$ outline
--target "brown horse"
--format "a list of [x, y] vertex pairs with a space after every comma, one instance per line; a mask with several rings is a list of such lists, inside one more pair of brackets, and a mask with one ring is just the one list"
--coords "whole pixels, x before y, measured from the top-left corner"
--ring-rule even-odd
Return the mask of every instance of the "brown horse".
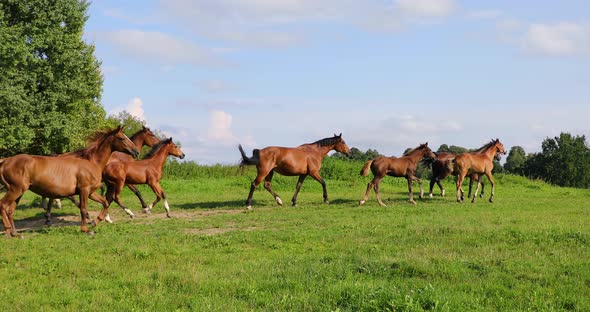
[[[434, 185], [436, 183], [439, 187], [441, 191], [441, 196], [445, 197], [445, 190], [441, 182], [443, 180], [452, 174], [452, 169], [447, 167], [447, 161], [451, 161], [458, 155], [450, 152], [446, 152], [436, 153], [435, 151], [436, 158], [425, 161], [425, 164], [431, 166], [432, 170], [432, 177], [430, 181], [429, 197], [432, 198]], [[475, 173], [469, 174], [470, 181], [469, 186], [468, 197], [471, 197], [473, 182], [478, 180], [479, 176]], [[484, 197], [484, 185], [482, 181], [482, 188], [481, 192], [480, 197]], [[500, 154], [496, 154], [495, 159], [499, 161], [501, 158]], [[481, 148], [473, 152], [475, 153], [479, 153], [482, 151]]]
[[485, 174], [489, 179], [491, 186], [491, 193], [489, 201], [493, 202], [495, 187], [495, 183], [492, 176], [493, 160], [499, 154], [506, 154], [506, 151], [499, 139], [495, 139], [486, 144], [476, 152], [471, 152], [460, 154], [451, 161], [447, 161], [447, 165], [449, 169], [452, 169], [454, 177], [456, 175], [457, 201], [461, 203], [464, 198], [464, 192], [462, 186], [463, 181], [466, 176], [470, 174], [478, 174], [478, 183], [472, 199], [472, 203], [474, 202], [481, 184], [481, 175]]
[[152, 204], [148, 206], [142, 201], [142, 207], [146, 213], [150, 213], [150, 210], [163, 198], [167, 216], [171, 218], [169, 205], [164, 192], [159, 182], [162, 176], [162, 172], [167, 156], [171, 155], [182, 159], [186, 156], [177, 145], [170, 138], [161, 141], [153, 147], [143, 160], [139, 160], [119, 161], [111, 162], [106, 166], [103, 172], [103, 180], [107, 186], [107, 193], [106, 198], [109, 205], [114, 201], [132, 218], [134, 217], [133, 212], [122, 204], [120, 197], [124, 185], [148, 184], [156, 195], [156, 199]]
[[82, 231], [90, 234], [86, 222], [88, 197], [100, 202], [104, 207], [97, 219], [96, 224], [103, 220], [108, 210], [108, 202], [95, 191], [100, 187], [102, 172], [113, 151], [121, 151], [137, 156], [139, 152], [134, 145], [122, 131], [122, 126], [115, 129], [95, 134], [87, 148], [62, 157], [40, 156], [21, 154], [0, 160], [0, 180], [8, 190], [0, 201], [0, 209], [6, 236], [17, 236], [14, 221], [14, 215], [17, 205], [25, 191], [30, 190], [42, 196], [53, 198], [61, 198], [77, 194], [80, 198], [81, 226]]
[[423, 190], [420, 179], [415, 176], [417, 167], [421, 159], [426, 158], [434, 158], [435, 156], [429, 147], [427, 143], [424, 143], [406, 153], [401, 157], [398, 158], [394, 156], [390, 157], [379, 157], [373, 160], [367, 161], [359, 173], [363, 176], [368, 176], [369, 167], [375, 177], [368, 184], [363, 200], [359, 201], [359, 205], [363, 204], [367, 201], [371, 188], [374, 188], [379, 205], [386, 206], [382, 201], [380, 197], [379, 189], [381, 181], [386, 175], [397, 177], [404, 177], [408, 180], [409, 200], [411, 204], [416, 204], [413, 198], [412, 184], [414, 180], [420, 184], [420, 198], [423, 198]]
[[[151, 147], [158, 143], [160, 140], [148, 127], [142, 126], [142, 128], [136, 132], [129, 138], [140, 152], [143, 146]], [[41, 205], [46, 211], [46, 225], [51, 225], [51, 212], [54, 201], [61, 209], [61, 203], [60, 199], [49, 199], [45, 204], [46, 198], [42, 196]], [[124, 152], [114, 151], [111, 155], [108, 162], [109, 163], [116, 161], [129, 161], [134, 159], [132, 156]], [[135, 185], [126, 185], [138, 198], [144, 207], [145, 203], [139, 191]], [[79, 207], [79, 203], [76, 201], [74, 196], [66, 197]], [[112, 223], [110, 216], [108, 213], [105, 217], [106, 222]], [[66, 154], [54, 155], [60, 157], [71, 155], [73, 153], [64, 153]], [[104, 188], [101, 184], [101, 193], [104, 197]]]
[[264, 187], [272, 194], [278, 204], [282, 206], [282, 201], [278, 195], [272, 190], [271, 185], [274, 172], [288, 176], [299, 176], [295, 192], [292, 199], [293, 206], [297, 206], [297, 197], [303, 182], [308, 175], [312, 177], [322, 185], [324, 202], [329, 203], [325, 180], [320, 175], [320, 170], [323, 158], [332, 150], [348, 155], [350, 154], [350, 150], [343, 139], [342, 134], [331, 137], [325, 138], [312, 143], [304, 144], [294, 148], [280, 147], [273, 146], [260, 149], [253, 149], [253, 157], [247, 157], [241, 145], [238, 146], [242, 157], [241, 166], [250, 165], [256, 165], [257, 171], [257, 175], [251, 184], [250, 191], [246, 203], [246, 208], [251, 209], [253, 193], [258, 185], [265, 179]]

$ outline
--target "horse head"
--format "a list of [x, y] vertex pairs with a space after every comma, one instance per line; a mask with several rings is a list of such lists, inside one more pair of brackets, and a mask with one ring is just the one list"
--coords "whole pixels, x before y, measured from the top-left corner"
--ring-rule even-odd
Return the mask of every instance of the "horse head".
[[135, 159], [139, 155], [139, 151], [135, 145], [123, 132], [123, 126], [120, 126], [108, 134], [112, 138], [110, 142], [112, 150], [121, 152], [126, 153], [132, 155]]
[[167, 145], [168, 151], [168, 155], [171, 155], [177, 157], [181, 159], [184, 159], [185, 155], [182, 151], [179, 146], [176, 145], [173, 141], [171, 137], [167, 139], [166, 138], [165, 144]]
[[341, 133], [338, 135], [334, 134], [334, 138], [336, 139], [336, 144], [333, 149], [340, 153], [350, 156], [351, 154], [350, 148], [347, 146], [345, 142], [342, 138], [342, 133]]
[[142, 126], [142, 128], [140, 132], [143, 137], [144, 141], [144, 145], [151, 147], [157, 144], [160, 140], [148, 127]]
[[437, 155], [428, 147], [428, 143], [427, 142], [425, 143], [420, 145], [419, 148], [422, 152], [422, 156], [423, 158], [436, 159]]
[[494, 140], [494, 145], [496, 148], [497, 153], [500, 154], [506, 155], [507, 154], [506, 150], [503, 145], [498, 138]]

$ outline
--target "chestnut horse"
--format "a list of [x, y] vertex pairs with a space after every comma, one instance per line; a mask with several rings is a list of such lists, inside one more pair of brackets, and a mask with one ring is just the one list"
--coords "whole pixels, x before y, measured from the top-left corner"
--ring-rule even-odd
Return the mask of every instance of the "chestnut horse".
[[471, 152], [460, 154], [451, 161], [447, 161], [447, 165], [449, 169], [452, 169], [454, 177], [456, 176], [456, 182], [457, 194], [456, 192], [457, 201], [461, 203], [464, 198], [464, 192], [462, 186], [463, 181], [465, 177], [470, 174], [478, 174], [477, 186], [472, 199], [472, 203], [474, 202], [481, 184], [481, 177], [484, 173], [488, 178], [491, 185], [491, 193], [489, 201], [493, 202], [495, 187], [495, 183], [492, 176], [493, 160], [499, 154], [506, 154], [506, 151], [499, 139], [495, 139], [486, 144], [476, 152]]
[[287, 176], [299, 176], [295, 192], [292, 199], [293, 206], [297, 206], [297, 197], [303, 182], [308, 175], [312, 177], [322, 185], [324, 202], [329, 203], [325, 180], [320, 175], [320, 170], [323, 158], [332, 150], [348, 155], [350, 155], [350, 150], [340, 134], [333, 137], [325, 138], [312, 143], [304, 144], [294, 148], [272, 146], [261, 149], [253, 149], [253, 157], [247, 157], [241, 145], [238, 146], [242, 157], [241, 166], [250, 165], [255, 165], [257, 169], [257, 175], [251, 184], [250, 191], [246, 203], [246, 209], [252, 209], [252, 200], [253, 194], [257, 186], [265, 179], [264, 186], [272, 195], [278, 204], [282, 206], [282, 201], [278, 195], [272, 190], [271, 185], [272, 179], [275, 172]]
[[[434, 185], [436, 183], [439, 187], [441, 191], [441, 196], [445, 197], [445, 190], [441, 182], [443, 180], [452, 174], [452, 169], [447, 167], [447, 161], [451, 161], [458, 155], [451, 152], [446, 152], [436, 153], [435, 151], [436, 159], [431, 159], [426, 161], [425, 164], [431, 166], [432, 170], [432, 177], [430, 181], [429, 197], [432, 198]], [[470, 181], [469, 186], [468, 197], [471, 197], [473, 182], [478, 180], [478, 176], [475, 172], [469, 175]], [[484, 197], [484, 185], [482, 181], [482, 188], [481, 192], [480, 197]], [[499, 161], [501, 158], [500, 154], [496, 154], [495, 159]], [[483, 150], [481, 148], [473, 152], [475, 153], [479, 153]]]
[[162, 176], [162, 172], [167, 156], [171, 155], [182, 159], [186, 156], [177, 145], [169, 138], [161, 141], [153, 147], [143, 160], [134, 160], [110, 162], [105, 168], [103, 172], [103, 180], [107, 186], [107, 193], [106, 198], [109, 205], [114, 201], [132, 218], [134, 217], [133, 212], [121, 203], [120, 195], [123, 189], [124, 185], [148, 184], [156, 195], [155, 201], [151, 205], [146, 206], [142, 199], [142, 207], [146, 213], [150, 213], [150, 210], [163, 198], [167, 216], [171, 218], [169, 205], [165, 194], [159, 182]]
[[97, 219], [96, 224], [103, 220], [108, 210], [108, 202], [95, 191], [100, 187], [102, 172], [108, 161], [113, 151], [121, 151], [137, 156], [139, 152], [135, 146], [123, 132], [121, 126], [116, 129], [97, 133], [92, 137], [91, 142], [86, 148], [62, 157], [40, 156], [21, 154], [0, 160], [0, 180], [8, 190], [0, 201], [0, 208], [6, 236], [17, 236], [14, 221], [14, 215], [17, 205], [25, 191], [30, 190], [42, 196], [53, 198], [61, 198], [77, 194], [80, 198], [81, 230], [92, 235], [94, 233], [88, 230], [86, 221], [88, 197], [103, 204], [103, 209]]
[[409, 202], [415, 205], [417, 205], [413, 198], [412, 184], [414, 180], [420, 184], [420, 198], [423, 198], [423, 190], [420, 179], [415, 176], [417, 167], [421, 159], [426, 158], [434, 158], [435, 156], [426, 142], [407, 152], [401, 157], [398, 158], [394, 156], [390, 157], [381, 156], [373, 160], [367, 161], [361, 170], [360, 175], [367, 176], [370, 169], [375, 177], [368, 184], [363, 200], [359, 201], [359, 205], [363, 204], [367, 201], [371, 188], [374, 188], [379, 205], [386, 206], [382, 201], [380, 197], [379, 189], [381, 181], [386, 175], [397, 177], [404, 177], [408, 180]]
[[[158, 143], [161, 140], [148, 128], [142, 125], [142, 128], [136, 132], [129, 138], [140, 152], [143, 146], [151, 147]], [[46, 198], [42, 197], [41, 205], [46, 211], [46, 225], [51, 225], [51, 212], [54, 200], [60, 209], [61, 207], [61, 203], [60, 199], [49, 199], [45, 204]], [[134, 159], [132, 156], [124, 152], [114, 151], [110, 157], [108, 163], [115, 161], [129, 161]], [[133, 191], [144, 207], [145, 203], [139, 191], [135, 185], [128, 185], [129, 189]], [[77, 207], [79, 205], [74, 196], [66, 197], [73, 202]], [[65, 153], [67, 154], [54, 155], [60, 157], [71, 155], [73, 153]], [[106, 221], [112, 223], [109, 215], [104, 216]], [[104, 189], [101, 184], [101, 192], [104, 196]]]

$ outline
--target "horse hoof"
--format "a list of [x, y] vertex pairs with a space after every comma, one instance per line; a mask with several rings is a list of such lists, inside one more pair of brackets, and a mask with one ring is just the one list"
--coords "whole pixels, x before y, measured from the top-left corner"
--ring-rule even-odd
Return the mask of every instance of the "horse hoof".
[[292, 206], [294, 207], [298, 207], [298, 204], [297, 203], [293, 203]]
[[433, 198], [433, 194], [431, 192], [429, 195], [429, 198]]
[[386, 204], [382, 203], [380, 203], [378, 204], [382, 207], [386, 207]]
[[250, 205], [249, 205], [245, 207], [245, 210], [252, 210], [252, 206]]
[[493, 199], [490, 198], [489, 201], [491, 203], [493, 203]]
[[364, 204], [365, 202], [365, 200], [360, 200], [359, 202], [359, 206]]
[[134, 219], [135, 217], [135, 215], [130, 215], [130, 217], [129, 215], [130, 219]]
[[418, 204], [413, 200], [410, 200], [409, 203], [415, 206]]
[[95, 234], [95, 232], [93, 231], [89, 231], [86, 233], [90, 236], [94, 236]]
[[283, 204], [282, 200], [277, 196], [276, 198], [275, 196], [275, 199], [278, 205], [282, 206]]
[[169, 214], [167, 214], [167, 218], [171, 218], [173, 217]]
[[328, 200], [324, 200], [325, 205], [326, 204], [330, 204]]

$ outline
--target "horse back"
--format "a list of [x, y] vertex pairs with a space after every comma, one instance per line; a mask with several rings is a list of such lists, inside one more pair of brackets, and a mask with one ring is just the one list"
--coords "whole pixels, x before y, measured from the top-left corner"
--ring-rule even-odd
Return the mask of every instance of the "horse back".
[[371, 170], [374, 175], [378, 176], [391, 175], [389, 176], [401, 177], [406, 176], [409, 167], [411, 167], [411, 160], [405, 157], [396, 158], [395, 156], [389, 157], [382, 156], [377, 158], [372, 162], [371, 166]]
[[260, 150], [258, 167], [273, 170], [282, 175], [300, 175], [309, 173], [310, 170], [320, 170], [322, 157], [317, 153], [313, 153], [311, 147], [303, 146], [295, 148], [273, 146], [264, 148]]

